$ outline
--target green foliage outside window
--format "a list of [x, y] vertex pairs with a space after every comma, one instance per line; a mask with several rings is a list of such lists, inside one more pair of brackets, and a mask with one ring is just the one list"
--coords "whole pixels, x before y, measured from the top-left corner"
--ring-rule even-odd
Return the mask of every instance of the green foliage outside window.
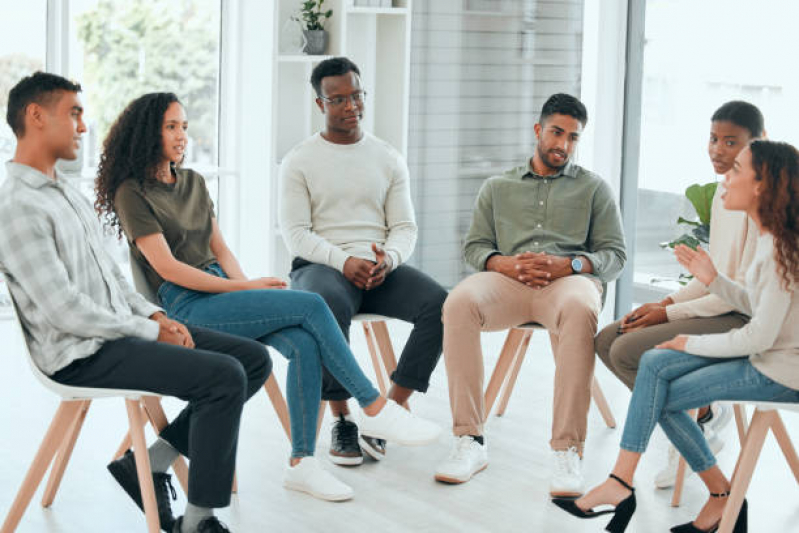
[[88, 103], [87, 115], [94, 123], [96, 144], [100, 145], [112, 123], [130, 101], [146, 92], [163, 91], [175, 92], [184, 104], [190, 125], [189, 134], [193, 142], [194, 159], [216, 163], [219, 53], [219, 2], [204, 0], [175, 0], [168, 2], [157, 2], [150, 0], [100, 0], [95, 8], [77, 17], [77, 32], [84, 51], [84, 79], [80, 80]]

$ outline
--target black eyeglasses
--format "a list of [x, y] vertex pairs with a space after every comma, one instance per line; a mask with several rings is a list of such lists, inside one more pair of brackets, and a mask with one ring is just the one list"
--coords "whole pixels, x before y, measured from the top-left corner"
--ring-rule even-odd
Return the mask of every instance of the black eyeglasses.
[[358, 91], [348, 96], [338, 96], [331, 98], [319, 95], [319, 98], [334, 107], [341, 107], [345, 105], [347, 101], [351, 101], [354, 106], [360, 105], [365, 100], [367, 93], [364, 91]]

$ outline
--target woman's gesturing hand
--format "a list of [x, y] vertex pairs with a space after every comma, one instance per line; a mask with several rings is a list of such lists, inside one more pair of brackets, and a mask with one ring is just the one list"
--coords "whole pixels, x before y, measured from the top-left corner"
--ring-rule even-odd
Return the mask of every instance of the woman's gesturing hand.
[[697, 247], [695, 251], [688, 246], [682, 245], [675, 246], [675, 255], [679, 263], [695, 276], [695, 278], [705, 285], [709, 285], [717, 278], [718, 273], [709, 255], [701, 247]]

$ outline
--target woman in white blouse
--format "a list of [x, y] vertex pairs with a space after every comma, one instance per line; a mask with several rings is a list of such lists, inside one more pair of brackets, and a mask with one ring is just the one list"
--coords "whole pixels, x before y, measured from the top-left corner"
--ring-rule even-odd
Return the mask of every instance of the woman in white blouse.
[[[799, 274], [799, 152], [789, 144], [757, 140], [739, 154], [725, 181], [724, 205], [727, 209], [745, 211], [755, 223], [759, 231], [755, 256], [746, 276], [745, 286], [741, 286], [717, 271], [705, 250], [679, 246], [675, 251], [679, 262], [712, 292], [720, 296], [741, 312], [753, 317], [747, 325], [725, 333], [705, 335], [679, 335], [644, 354], [635, 384], [617, 460], [609, 479], [577, 500], [553, 499], [555, 504], [576, 516], [587, 518], [613, 512], [607, 531], [624, 531], [635, 508], [635, 496], [632, 487], [634, 473], [656, 424], [660, 424], [671, 441], [709, 489], [710, 497], [695, 521], [672, 528], [676, 532], [716, 531], [729, 494], [730, 483], [719, 468], [697, 423], [687, 414], [688, 410], [719, 400], [751, 400], [799, 403], [799, 297], [796, 290]], [[745, 533], [747, 510], [745, 501], [734, 532]], [[597, 509], [601, 505], [614, 506], [603, 511]]]

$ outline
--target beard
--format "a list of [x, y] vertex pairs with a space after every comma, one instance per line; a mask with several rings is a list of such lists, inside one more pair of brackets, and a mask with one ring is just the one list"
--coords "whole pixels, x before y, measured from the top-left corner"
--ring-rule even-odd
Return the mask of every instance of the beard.
[[540, 144], [537, 148], [538, 153], [541, 160], [549, 169], [557, 171], [561, 169], [567, 165], [570, 159], [568, 155], [564, 154], [564, 158], [562, 163], [555, 162], [551, 154], [552, 151], [548, 150], [545, 153]]

